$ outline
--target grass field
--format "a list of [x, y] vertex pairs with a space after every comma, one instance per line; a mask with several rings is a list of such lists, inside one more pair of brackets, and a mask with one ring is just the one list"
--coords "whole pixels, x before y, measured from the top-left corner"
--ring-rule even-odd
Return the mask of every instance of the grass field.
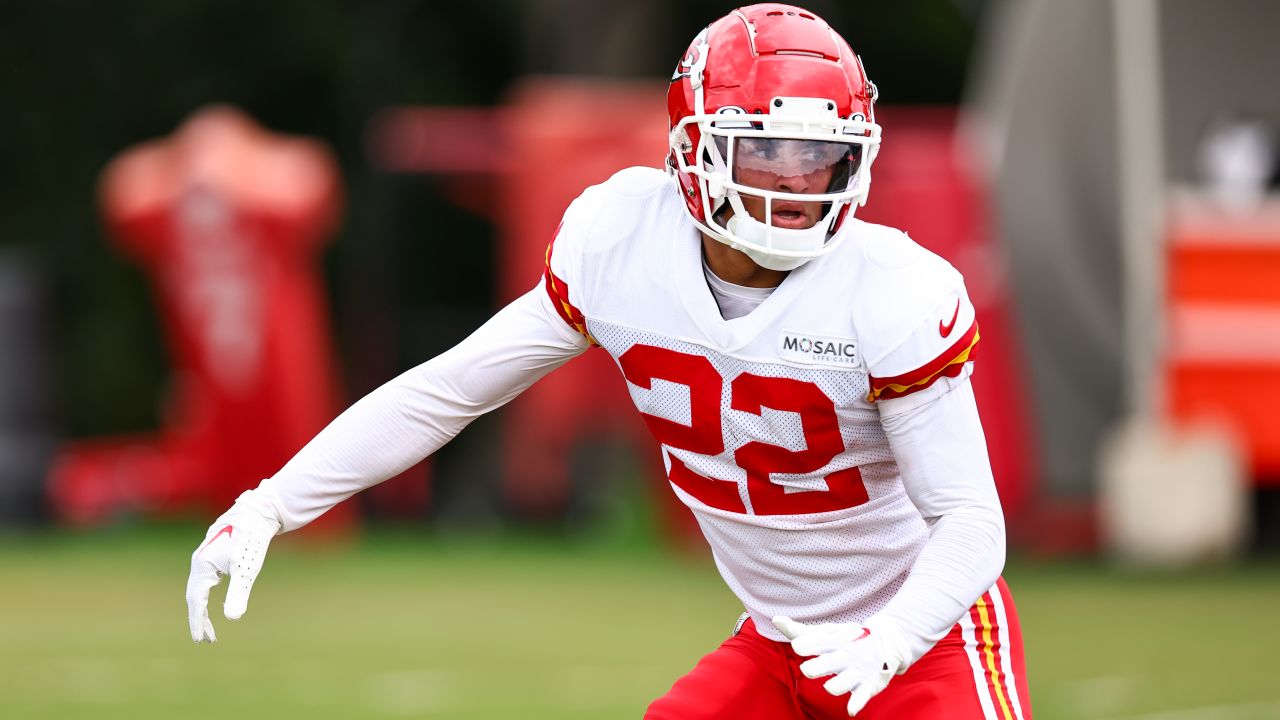
[[[88, 536], [47, 536], [0, 540], [0, 718], [506, 718], [634, 718], [682, 672], [729, 633], [739, 609], [708, 561], [646, 550], [533, 539], [466, 541], [378, 535], [344, 549], [282, 542], [272, 551], [245, 618], [233, 624], [214, 614], [219, 644], [194, 647], [187, 633], [183, 593], [189, 553], [200, 528], [166, 528]], [[1124, 573], [1095, 565], [1045, 565], [1013, 562], [1006, 575], [1015, 593], [1028, 639], [1029, 674], [1037, 719], [1179, 720], [1280, 718], [1280, 565], [1258, 565], [1180, 575]]]

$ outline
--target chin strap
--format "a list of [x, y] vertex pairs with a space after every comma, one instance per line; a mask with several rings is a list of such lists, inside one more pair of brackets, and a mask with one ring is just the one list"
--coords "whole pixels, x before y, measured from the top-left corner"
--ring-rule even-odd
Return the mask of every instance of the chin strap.
[[735, 214], [724, 224], [731, 236], [721, 239], [725, 243], [747, 255], [757, 264], [771, 270], [787, 271], [796, 269], [813, 258], [779, 256], [766, 252], [763, 248], [769, 246], [767, 240], [773, 240], [772, 247], [776, 249], [804, 251], [822, 249], [827, 239], [827, 223], [816, 224], [808, 229], [791, 229], [766, 226], [753, 218]]

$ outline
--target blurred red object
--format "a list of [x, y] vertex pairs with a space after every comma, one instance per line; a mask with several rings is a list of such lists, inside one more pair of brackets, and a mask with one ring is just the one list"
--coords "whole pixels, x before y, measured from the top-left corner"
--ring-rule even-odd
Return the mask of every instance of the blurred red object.
[[[333, 416], [338, 408], [337, 380], [317, 255], [338, 222], [341, 202], [338, 172], [330, 152], [316, 141], [271, 134], [234, 107], [216, 106], [197, 111], [172, 136], [128, 149], [104, 170], [100, 197], [104, 223], [116, 246], [139, 262], [150, 276], [174, 371], [164, 426], [154, 434], [75, 442], [60, 448], [51, 472], [49, 491], [56, 516], [73, 525], [96, 524], [121, 514], [165, 515], [194, 511], [215, 515], [230, 504], [238, 494], [273, 473]], [[331, 529], [351, 524], [350, 509], [340, 508], [324, 521]]]

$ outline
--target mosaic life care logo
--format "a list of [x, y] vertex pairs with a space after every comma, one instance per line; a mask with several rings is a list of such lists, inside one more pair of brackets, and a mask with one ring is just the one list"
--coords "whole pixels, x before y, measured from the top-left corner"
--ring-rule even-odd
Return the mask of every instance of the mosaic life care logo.
[[779, 353], [785, 360], [805, 364], [817, 364], [832, 365], [851, 369], [861, 366], [861, 361], [857, 341], [851, 338], [820, 336], [787, 331], [782, 331], [779, 341]]

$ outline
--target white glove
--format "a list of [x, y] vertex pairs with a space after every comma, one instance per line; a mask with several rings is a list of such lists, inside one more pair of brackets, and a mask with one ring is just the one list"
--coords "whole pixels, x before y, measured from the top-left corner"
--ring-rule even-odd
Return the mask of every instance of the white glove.
[[225, 574], [231, 576], [223, 607], [225, 616], [232, 620], [239, 619], [246, 610], [250, 591], [263, 563], [269, 543], [282, 527], [278, 513], [268, 499], [258, 491], [251, 490], [242, 494], [231, 508], [210, 525], [204, 540], [192, 555], [191, 568], [186, 590], [191, 635], [194, 642], [216, 642], [216, 636], [208, 614], [209, 592]]
[[829, 623], [806, 625], [779, 615], [772, 620], [774, 626], [790, 640], [793, 651], [802, 656], [816, 656], [800, 665], [801, 671], [810, 679], [833, 675], [824, 685], [824, 689], [835, 697], [849, 692], [848, 711], [850, 716], [856, 715], [872, 697], [884, 689], [894, 675], [906, 671], [908, 651], [906, 643], [896, 625], [887, 618], [873, 616], [864, 623]]

